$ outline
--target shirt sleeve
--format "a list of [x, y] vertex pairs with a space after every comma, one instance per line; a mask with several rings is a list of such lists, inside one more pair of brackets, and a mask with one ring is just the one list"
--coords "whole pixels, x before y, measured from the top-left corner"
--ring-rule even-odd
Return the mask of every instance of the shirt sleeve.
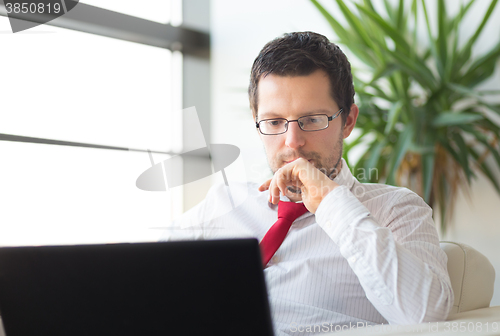
[[175, 219], [166, 225], [160, 238], [159, 241], [195, 240], [203, 240], [207, 238], [207, 231], [210, 227], [211, 223], [210, 219], [216, 216], [212, 213], [215, 211], [214, 201], [216, 197], [217, 190], [221, 188], [220, 185], [215, 185], [210, 188], [205, 199], [195, 206], [187, 211], [178, 218]]
[[383, 210], [377, 212], [377, 218], [351, 193], [347, 187], [342, 185], [331, 192], [323, 199], [316, 213], [317, 222], [339, 247], [341, 253], [357, 276], [369, 300], [390, 324], [412, 324], [445, 320], [451, 310], [454, 299], [447, 268], [447, 257], [444, 251], [440, 248], [438, 234], [432, 219], [432, 209], [414, 192], [399, 192], [387, 199]]

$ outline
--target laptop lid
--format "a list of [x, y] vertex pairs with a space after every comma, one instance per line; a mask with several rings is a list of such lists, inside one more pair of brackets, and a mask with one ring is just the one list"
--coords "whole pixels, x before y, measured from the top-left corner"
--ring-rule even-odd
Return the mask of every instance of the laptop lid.
[[257, 239], [224, 240], [65, 246], [9, 247], [0, 248], [0, 311], [7, 336], [110, 335], [197, 335], [273, 335], [271, 318]]

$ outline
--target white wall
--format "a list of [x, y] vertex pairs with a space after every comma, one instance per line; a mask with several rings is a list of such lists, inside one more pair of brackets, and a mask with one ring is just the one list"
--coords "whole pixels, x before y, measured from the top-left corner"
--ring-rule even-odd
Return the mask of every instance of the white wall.
[[[493, 265], [496, 271], [496, 277], [494, 293], [491, 305], [500, 305], [500, 246], [499, 242], [500, 236], [500, 198], [489, 180], [480, 175], [477, 180], [472, 183], [471, 189], [470, 200], [462, 191], [458, 195], [454, 218], [448, 231], [441, 239], [463, 242], [473, 247], [486, 256]], [[497, 169], [492, 172], [498, 177], [500, 174], [500, 170]]]
[[[247, 1], [213, 0], [211, 10], [212, 62], [212, 143], [232, 143], [242, 148], [242, 157], [245, 162], [247, 179], [255, 182], [264, 181], [270, 174], [264, 154], [251, 117], [246, 90], [248, 86], [250, 69], [253, 61], [264, 44], [286, 32], [311, 30], [325, 35], [334, 40], [333, 32], [326, 21], [308, 0], [259, 0]], [[498, 273], [492, 305], [500, 305], [500, 247], [494, 243], [500, 235], [500, 223], [496, 215], [500, 206], [500, 197], [484, 179], [480, 177], [473, 185], [472, 203], [467, 202], [461, 195], [458, 200], [454, 226], [444, 238], [464, 242], [476, 248], [490, 259]], [[498, 41], [498, 33], [500, 29], [500, 6], [498, 6], [490, 23], [486, 28], [487, 35], [480, 40], [481, 45], [478, 51], [486, 50], [494, 41]], [[474, 6], [467, 20], [473, 27], [477, 26], [480, 16], [489, 2], [483, 0]], [[500, 71], [498, 71], [493, 80], [488, 83], [488, 87], [500, 87]], [[333, 1], [324, 1], [323, 5], [334, 10]], [[226, 120], [231, 120], [231, 126], [227, 125]], [[429, 4], [428, 9], [433, 10], [434, 6]], [[500, 172], [496, 171], [497, 177]]]

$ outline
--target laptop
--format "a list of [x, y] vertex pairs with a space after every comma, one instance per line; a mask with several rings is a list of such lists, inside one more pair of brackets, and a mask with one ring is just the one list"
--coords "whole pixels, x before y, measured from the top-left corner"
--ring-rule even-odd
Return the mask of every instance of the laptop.
[[7, 336], [44, 336], [79, 336], [118, 335], [123, 336], [184, 335], [255, 335], [264, 336], [273, 334], [269, 305], [257, 239], [231, 239], [223, 240], [64, 246], [10, 247], [0, 248], [0, 313]]

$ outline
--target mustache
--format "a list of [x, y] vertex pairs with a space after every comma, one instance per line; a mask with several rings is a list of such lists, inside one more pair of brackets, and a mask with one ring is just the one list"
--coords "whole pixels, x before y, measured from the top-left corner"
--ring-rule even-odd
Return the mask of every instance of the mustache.
[[278, 160], [283, 161], [290, 161], [290, 159], [299, 157], [303, 158], [307, 160], [313, 160], [317, 161], [320, 160], [321, 156], [316, 152], [306, 152], [302, 151], [298, 150], [300, 151], [295, 151], [287, 153], [280, 154], [277, 158]]

